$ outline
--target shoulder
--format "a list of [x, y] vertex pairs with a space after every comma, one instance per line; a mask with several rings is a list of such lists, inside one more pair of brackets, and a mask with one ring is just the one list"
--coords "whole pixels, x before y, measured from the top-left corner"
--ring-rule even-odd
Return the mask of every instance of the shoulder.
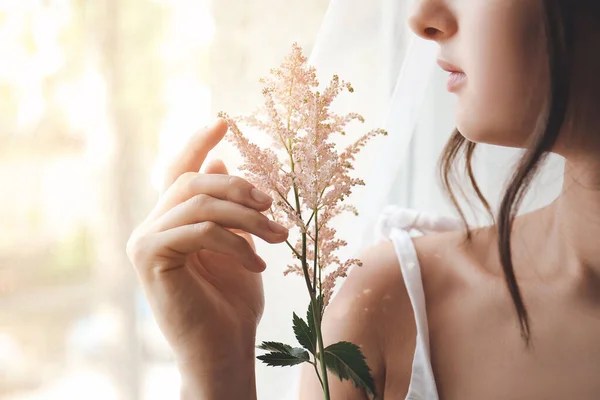
[[[324, 329], [328, 336], [336, 340], [347, 340], [361, 345], [376, 376], [387, 397], [400, 397], [405, 395], [409, 386], [416, 343], [416, 329], [414, 313], [403, 278], [399, 260], [392, 241], [386, 240], [364, 250], [359, 257], [363, 263], [362, 267], [353, 269], [325, 313]], [[420, 264], [428, 311], [453, 296], [473, 278], [473, 273], [476, 263], [461, 231], [445, 232], [412, 238]]]
[[405, 323], [401, 324], [396, 323], [405, 319], [411, 319], [412, 307], [404, 283], [399, 262], [392, 242], [387, 239], [378, 244], [363, 250], [358, 257], [362, 262], [362, 266], [354, 268], [341, 286], [339, 292], [333, 299], [325, 314], [325, 329], [329, 330], [335, 336], [353, 336], [357, 339], [364, 341], [365, 345], [372, 350], [372, 360], [382, 369], [385, 357], [381, 353], [386, 347], [388, 332], [394, 332], [401, 335], [404, 331], [407, 337], [411, 337], [415, 327]]
[[[364, 266], [354, 268], [341, 286], [339, 291], [325, 311], [323, 328], [326, 345], [340, 341], [350, 341], [360, 346], [373, 373], [378, 391], [386, 397], [399, 398], [407, 394], [412, 372], [412, 365], [416, 343], [416, 327], [413, 309], [404, 281], [399, 259], [393, 243], [389, 240], [384, 240], [375, 245], [364, 249], [358, 256]], [[449, 298], [454, 297], [477, 273], [477, 263], [461, 231], [453, 231], [412, 238], [420, 264], [427, 306], [428, 320], [430, 308], [436, 308]], [[341, 383], [333, 377], [332, 393], [344, 394], [348, 399], [362, 399], [349, 382]], [[303, 382], [309, 384], [311, 372], [306, 370]]]
[[[406, 347], [406, 358], [402, 370], [394, 367], [394, 381], [400, 381], [408, 388], [415, 342], [415, 327], [412, 316], [412, 307], [402, 277], [398, 259], [392, 242], [385, 240], [362, 251], [358, 257], [362, 262], [362, 266], [353, 268], [325, 311], [323, 325], [324, 341], [328, 344], [340, 341], [349, 341], [360, 346], [366, 358], [376, 383], [378, 394], [389, 398], [387, 372], [387, 350], [390, 346], [389, 340], [393, 337], [389, 333], [394, 332], [395, 340]], [[332, 393], [341, 398], [362, 399], [349, 382], [340, 383], [336, 378], [332, 378]]]

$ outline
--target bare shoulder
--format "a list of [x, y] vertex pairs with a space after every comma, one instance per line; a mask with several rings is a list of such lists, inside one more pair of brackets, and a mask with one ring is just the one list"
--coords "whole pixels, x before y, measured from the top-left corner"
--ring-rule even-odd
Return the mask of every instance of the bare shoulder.
[[[387, 391], [386, 373], [388, 369], [386, 364], [387, 332], [400, 329], [405, 333], [400, 333], [407, 341], [407, 349], [414, 345], [414, 323], [410, 322], [405, 324], [398, 323], [403, 319], [411, 320], [411, 306], [403, 282], [398, 262], [392, 242], [383, 241], [362, 251], [358, 257], [363, 263], [362, 267], [355, 267], [341, 285], [339, 292], [332, 300], [325, 312], [323, 324], [324, 341], [326, 345], [340, 341], [349, 341], [360, 346], [372, 371], [375, 380], [378, 396], [397, 398]], [[365, 399], [364, 394], [355, 389], [348, 381], [342, 382], [332, 376], [330, 380], [332, 398], [355, 399]], [[313, 371], [306, 367], [303, 372], [301, 386], [301, 399], [316, 398], [320, 388]], [[412, 356], [407, 356], [405, 379], [407, 389]], [[399, 375], [398, 371], [394, 371], [394, 380]]]
[[[341, 286], [340, 290], [326, 310], [323, 324], [325, 344], [345, 340], [358, 344], [366, 357], [375, 379], [378, 392], [386, 398], [402, 398], [408, 391], [416, 342], [416, 327], [412, 305], [403, 278], [399, 258], [391, 241], [385, 240], [362, 251], [358, 257], [364, 266], [354, 268]], [[418, 237], [413, 240], [421, 266], [426, 299], [434, 304], [454, 288], [461, 284], [463, 271], [453, 267], [468, 260], [468, 252], [463, 245], [462, 235], [459, 231]], [[362, 399], [350, 384], [339, 384], [336, 377], [331, 379], [336, 383], [331, 392], [338, 393], [341, 398]], [[312, 375], [308, 370], [305, 376]], [[304, 384], [310, 383], [305, 379]]]
[[[325, 317], [330, 330], [334, 331], [340, 329], [336, 334], [341, 336], [350, 334], [363, 341], [372, 353], [372, 360], [382, 374], [386, 367], [386, 354], [391, 336], [395, 336], [395, 341], [405, 343], [409, 348], [413, 342], [415, 329], [412, 316], [412, 307], [403, 280], [398, 258], [393, 245], [391, 241], [386, 240], [365, 250], [359, 255], [364, 266], [354, 268], [344, 282], [339, 292], [328, 309]], [[394, 335], [389, 334], [394, 331]]]
[[[353, 314], [358, 328], [371, 331], [371, 336], [379, 341], [376, 351], [380, 352], [378, 360], [384, 380], [383, 387], [385, 398], [401, 398], [406, 395], [410, 381], [416, 340], [416, 329], [414, 312], [404, 281], [398, 256], [391, 241], [385, 241], [366, 250], [360, 255], [365, 267], [359, 269], [355, 269], [344, 285], [337, 303], [331, 310], [330, 320], [337, 324], [344, 315]], [[477, 257], [473, 252], [473, 242], [487, 242], [488, 231], [475, 229], [471, 243], [466, 241], [463, 232], [457, 231], [434, 234], [412, 238], [419, 261], [425, 294], [428, 318], [443, 314], [446, 302], [457, 297], [457, 293], [463, 293], [466, 288], [471, 286], [474, 279], [483, 278]], [[372, 331], [378, 332], [376, 336], [372, 335]], [[362, 336], [366, 337], [370, 334], [366, 332]]]
[[[399, 258], [391, 241], [386, 240], [364, 250], [359, 257], [363, 263], [362, 267], [353, 269], [326, 311], [324, 323], [324, 330], [331, 341], [348, 340], [360, 345], [373, 371], [379, 392], [384, 394], [384, 398], [400, 398], [406, 395], [409, 386], [416, 343], [416, 327], [412, 305], [402, 275]], [[425, 262], [424, 279], [430, 275], [427, 271], [445, 270], [447, 265], [446, 257], [456, 258], [455, 252], [459, 251], [460, 235], [455, 233], [449, 233], [416, 238], [414, 242], [420, 262]], [[437, 275], [446, 275], [445, 280], [454, 280], [450, 272]]]

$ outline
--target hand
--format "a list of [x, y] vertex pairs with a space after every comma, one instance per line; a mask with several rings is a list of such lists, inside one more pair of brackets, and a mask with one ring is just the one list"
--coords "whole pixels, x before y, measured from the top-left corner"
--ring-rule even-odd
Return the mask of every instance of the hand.
[[256, 253], [251, 233], [270, 243], [280, 243], [287, 239], [289, 232], [260, 213], [270, 208], [272, 199], [241, 178], [229, 175], [223, 162], [218, 160], [206, 166], [203, 173], [198, 173], [209, 151], [221, 141], [227, 131], [227, 121], [220, 119], [211, 127], [205, 129], [193, 137], [168, 170], [164, 192], [147, 218], [132, 234], [127, 245], [127, 253], [137, 272], [159, 327], [172, 347], [179, 363], [207, 369], [225, 367], [241, 354], [254, 354], [256, 328], [264, 309], [264, 294], [260, 272], [266, 268], [264, 262]]

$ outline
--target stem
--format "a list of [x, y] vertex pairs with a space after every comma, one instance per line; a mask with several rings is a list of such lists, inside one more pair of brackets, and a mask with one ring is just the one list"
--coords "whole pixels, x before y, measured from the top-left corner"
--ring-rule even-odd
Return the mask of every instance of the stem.
[[289, 202], [285, 196], [283, 196], [283, 194], [278, 191], [280, 190], [275, 189], [275, 190], [282, 200], [292, 209], [293, 209], [293, 207]]
[[[318, 263], [317, 265], [318, 255], [318, 217], [316, 209], [313, 213], [315, 217], [315, 230], [314, 251], [314, 259], [313, 276], [313, 280], [315, 291], [316, 293], [317, 285], [317, 271]], [[319, 280], [319, 289], [321, 285], [320, 281]]]
[[311, 294], [313, 302], [313, 317], [316, 331], [320, 357], [319, 360], [323, 377], [323, 385], [325, 400], [329, 400], [330, 397], [327, 370], [324, 357], [324, 347], [321, 326], [322, 319], [321, 310], [321, 306], [316, 301], [317, 277], [317, 270], [319, 267], [319, 278], [318, 283], [319, 293], [322, 293], [321, 288], [320, 269], [317, 262], [318, 258], [318, 213], [315, 209], [314, 213], [315, 217], [315, 227], [314, 267], [313, 272], [314, 276], [313, 280], [314, 284], [315, 292]]
[[318, 359], [321, 369], [321, 373], [323, 380], [323, 384], [324, 396], [325, 400], [330, 400], [330, 394], [327, 371], [324, 358], [324, 352], [323, 339], [321, 329], [321, 318], [320, 316], [321, 312], [320, 308], [321, 307], [317, 308], [318, 305], [315, 298], [314, 293], [311, 293], [311, 297], [313, 310], [313, 318], [315, 326], [317, 333], [317, 339], [319, 351], [318, 353], [320, 356]]
[[[311, 285], [306, 258], [307, 238], [306, 232], [302, 232], [302, 253], [301, 262], [306, 285], [311, 298], [311, 304], [313, 308], [313, 319], [317, 333], [317, 339], [320, 357], [320, 358], [314, 357], [320, 363], [324, 395], [325, 400], [330, 400], [330, 393], [326, 366], [324, 361], [323, 340], [321, 330], [321, 310], [318, 306], [315, 294], [316, 292], [316, 281], [314, 287]], [[300, 205], [298, 191], [295, 182], [293, 184], [295, 199], [298, 210], [300, 209]]]
[[321, 279], [322, 266], [320, 264], [319, 267], [318, 277], [319, 285], [319, 297], [323, 298]]
[[290, 240], [286, 240], [286, 243], [288, 246], [298, 258], [299, 259], [301, 259], [301, 256], [292, 245], [289, 241]]
[[314, 210], [308, 221], [306, 224], [308, 226], [311, 222], [315, 215]]
[[[306, 285], [311, 299], [311, 305], [313, 309], [313, 320], [317, 334], [317, 340], [319, 349], [320, 359], [315, 356], [315, 360], [320, 362], [322, 378], [317, 371], [317, 375], [321, 381], [324, 393], [324, 400], [330, 400], [330, 393], [326, 366], [324, 361], [323, 340], [321, 330], [321, 307], [318, 307], [316, 296], [316, 280], [314, 283], [314, 287], [311, 285], [306, 258], [307, 250], [307, 236], [308, 224], [305, 225], [305, 232], [302, 233], [302, 253], [301, 262]], [[292, 182], [293, 187], [297, 212], [302, 223], [302, 217], [298, 188], [294, 178]], [[289, 147], [289, 152], [292, 174], [295, 172], [295, 166], [293, 156], [293, 144], [290, 140]], [[287, 122], [287, 127], [289, 131], [291, 116], [291, 110]], [[291, 97], [293, 85], [290, 89], [290, 95]]]
[[[322, 319], [321, 312], [321, 308], [317, 301], [316, 294], [317, 283], [316, 280], [316, 268], [313, 272], [315, 273], [314, 287], [311, 288], [310, 281], [308, 277], [308, 270], [306, 262], [306, 233], [303, 233], [303, 253], [302, 264], [307, 286], [311, 299], [311, 303], [313, 310], [313, 320], [317, 335], [317, 339], [320, 357], [318, 359], [315, 355], [315, 360], [318, 360], [321, 368], [322, 381], [322, 385], [324, 392], [324, 396], [325, 400], [330, 400], [330, 395], [327, 370], [324, 358], [324, 350], [323, 339], [321, 329], [321, 323]], [[315, 221], [317, 221], [317, 216], [315, 216]], [[317, 255], [315, 252], [315, 261]], [[319, 281], [319, 290], [321, 285]], [[315, 248], [316, 246], [316, 240], [315, 242]]]
[[324, 387], [323, 380], [322, 380], [317, 367], [316, 360], [316, 356], [315, 358], [315, 362], [311, 362], [309, 361], [310, 364], [312, 364], [315, 370], [317, 376], [322, 387], [323, 389]]

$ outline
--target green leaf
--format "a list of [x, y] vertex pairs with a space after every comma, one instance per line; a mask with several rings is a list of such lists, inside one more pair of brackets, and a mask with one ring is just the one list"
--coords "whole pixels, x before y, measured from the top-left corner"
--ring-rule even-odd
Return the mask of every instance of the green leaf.
[[306, 362], [310, 360], [308, 352], [303, 349], [297, 348], [292, 348], [291, 353], [273, 352], [269, 353], [256, 357], [265, 363], [270, 366], [291, 366], [299, 364]]
[[256, 347], [260, 349], [268, 351], [285, 353], [290, 354], [291, 349], [292, 351], [292, 346], [278, 342], [266, 341], [260, 345]]
[[347, 379], [353, 382], [356, 387], [363, 389], [375, 398], [375, 384], [365, 358], [358, 346], [352, 343], [346, 342], [339, 342], [329, 346], [324, 349], [324, 358], [327, 369], [336, 375], [342, 380]]
[[316, 354], [316, 332], [310, 329], [306, 322], [301, 318], [296, 315], [296, 313], [293, 313], [293, 329], [295, 334], [298, 341], [302, 346], [313, 354]]
[[260, 349], [272, 352], [256, 357], [260, 360], [270, 366], [290, 366], [303, 363], [310, 360], [308, 352], [301, 348], [295, 348], [283, 343], [275, 342], [264, 342], [260, 345], [256, 347]]

